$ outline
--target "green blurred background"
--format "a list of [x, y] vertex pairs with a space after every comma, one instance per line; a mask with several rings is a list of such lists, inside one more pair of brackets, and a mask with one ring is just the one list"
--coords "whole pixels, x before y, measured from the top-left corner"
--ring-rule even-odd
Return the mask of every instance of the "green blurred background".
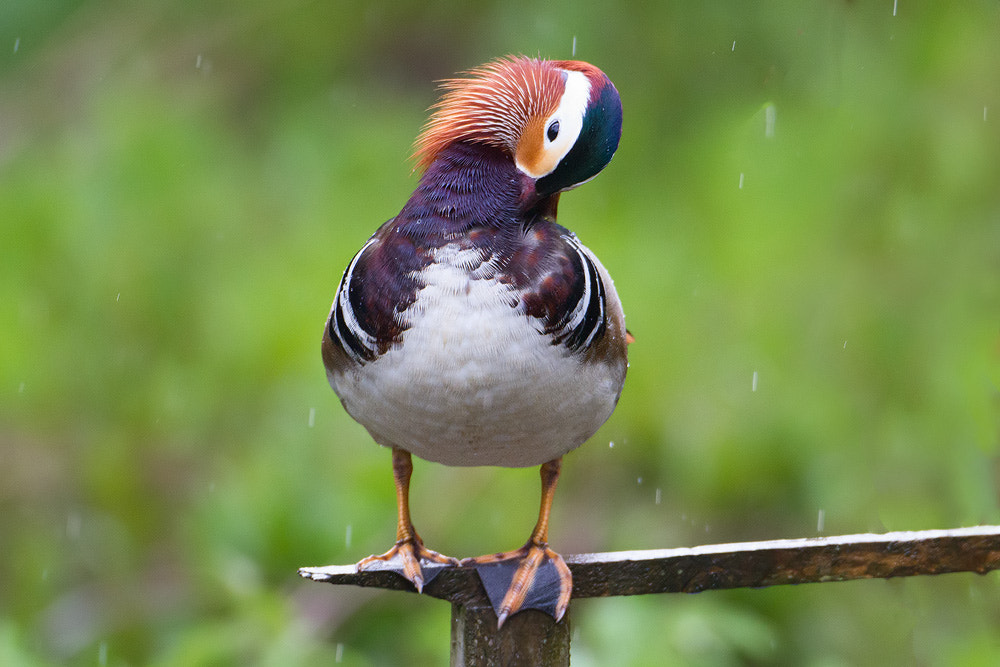
[[[388, 456], [344, 412], [327, 385], [318, 351], [322, 327], [342, 268], [375, 227], [398, 211], [416, 182], [408, 149], [435, 98], [434, 81], [510, 52], [589, 60], [615, 80], [625, 104], [624, 136], [616, 159], [596, 181], [563, 197], [559, 217], [597, 253], [614, 276], [634, 334], [629, 377], [618, 411], [590, 443], [567, 457], [553, 518], [552, 545], [566, 553], [998, 523], [1000, 317], [1000, 4], [878, 1], [663, 3], [392, 3], [392, 8], [335, 1], [151, 2], [6, 0], [0, 20], [0, 665], [444, 664], [448, 654], [448, 605], [417, 596], [321, 586], [297, 579], [297, 566], [351, 562], [389, 547], [396, 523]], [[993, 665], [1000, 663], [1000, 577], [993, 573], [574, 602], [573, 664]], [[413, 493], [415, 523], [431, 547], [460, 557], [520, 546], [534, 522], [538, 487], [536, 470], [450, 469], [417, 461]]]

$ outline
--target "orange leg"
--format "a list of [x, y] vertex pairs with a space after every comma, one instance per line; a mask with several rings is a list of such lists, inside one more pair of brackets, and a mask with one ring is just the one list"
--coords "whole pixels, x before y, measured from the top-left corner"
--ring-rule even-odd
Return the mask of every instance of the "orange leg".
[[554, 615], [557, 621], [561, 619], [567, 610], [572, 590], [572, 577], [569, 569], [562, 557], [548, 547], [548, 533], [549, 517], [561, 467], [561, 458], [542, 464], [540, 471], [542, 487], [540, 508], [538, 520], [527, 543], [519, 549], [507, 552], [487, 555], [463, 560], [462, 565], [481, 565], [516, 559], [520, 561], [498, 611], [498, 628], [511, 615], [520, 610], [534, 582], [540, 566], [547, 560], [555, 564], [559, 581], [559, 593]]
[[408, 500], [410, 479], [412, 474], [412, 461], [410, 453], [401, 449], [392, 448], [393, 473], [397, 499], [398, 518], [396, 543], [390, 550], [380, 555], [371, 555], [358, 562], [356, 567], [359, 572], [374, 561], [390, 561], [398, 557], [401, 562], [404, 576], [413, 583], [418, 592], [422, 592], [424, 581], [420, 560], [451, 565], [459, 565], [458, 560], [441, 554], [426, 548], [413, 526], [411, 519]]

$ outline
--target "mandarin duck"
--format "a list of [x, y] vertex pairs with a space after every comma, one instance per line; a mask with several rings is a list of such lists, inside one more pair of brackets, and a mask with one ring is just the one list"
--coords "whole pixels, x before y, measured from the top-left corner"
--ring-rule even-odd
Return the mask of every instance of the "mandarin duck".
[[[569, 604], [573, 578], [562, 557], [548, 546], [549, 516], [563, 455], [585, 442], [613, 414], [626, 376], [628, 335], [620, 302], [608, 272], [590, 250], [556, 220], [559, 194], [592, 179], [609, 163], [620, 141], [622, 110], [618, 91], [601, 69], [584, 62], [510, 57], [498, 59], [442, 84], [443, 94], [415, 143], [414, 159], [422, 172], [417, 187], [398, 215], [383, 224], [355, 255], [342, 275], [323, 334], [322, 355], [329, 382], [351, 417], [364, 426], [376, 442], [391, 449], [398, 514], [396, 544], [386, 553], [367, 557], [356, 564], [359, 571], [375, 561], [393, 561], [420, 592], [426, 580], [422, 564], [510, 567], [505, 586], [494, 603], [500, 627], [508, 616], [527, 606], [545, 609], [559, 621]], [[458, 561], [426, 548], [412, 524], [409, 507], [411, 455], [450, 466], [541, 467], [541, 502], [537, 524], [522, 549]], [[527, 598], [541, 594], [551, 598], [526, 605]], [[552, 581], [540, 585], [544, 569]]]

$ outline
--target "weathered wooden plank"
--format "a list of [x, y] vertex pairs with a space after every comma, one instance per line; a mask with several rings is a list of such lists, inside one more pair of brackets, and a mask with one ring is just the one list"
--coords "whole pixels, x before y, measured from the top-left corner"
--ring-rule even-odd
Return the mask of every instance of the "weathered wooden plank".
[[[983, 573], [1000, 568], [1000, 526], [980, 526], [968, 528], [782, 540], [711, 545], [686, 548], [565, 555], [574, 579], [573, 598], [703, 591], [717, 589], [766, 586], [964, 572]], [[299, 571], [302, 577], [329, 583], [412, 591], [414, 587], [389, 564], [375, 563], [363, 572], [356, 572], [353, 565], [303, 568]], [[474, 569], [442, 567], [424, 589], [426, 594], [458, 604], [485, 606], [489, 604]]]
[[[965, 572], [984, 573], [1000, 568], [1000, 526], [980, 526], [968, 528], [737, 543], [670, 549], [581, 554], [564, 557], [573, 575], [573, 598], [599, 597], [679, 592], [693, 593], [710, 590]], [[427, 566], [424, 594], [452, 602], [452, 666], [470, 667], [481, 665], [538, 665], [544, 667], [564, 667], [569, 664], [570, 632], [567, 617], [558, 623], [541, 611], [527, 610], [509, 618], [498, 632], [496, 617], [474, 568]], [[356, 572], [354, 565], [299, 569], [301, 577], [336, 584], [414, 591], [412, 584], [401, 576], [393, 565], [377, 562], [363, 572]]]

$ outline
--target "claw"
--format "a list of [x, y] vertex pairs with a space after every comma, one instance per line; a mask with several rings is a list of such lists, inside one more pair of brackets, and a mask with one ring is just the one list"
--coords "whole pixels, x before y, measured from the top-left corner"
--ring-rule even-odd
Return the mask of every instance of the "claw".
[[389, 550], [383, 554], [368, 556], [357, 563], [356, 570], [360, 572], [375, 561], [388, 562], [398, 560], [404, 577], [413, 583], [418, 593], [422, 593], [425, 580], [421, 562], [437, 563], [444, 565], [459, 566], [459, 561], [453, 557], [445, 556], [435, 551], [426, 548], [419, 536], [414, 534], [412, 538], [400, 540]]
[[541, 610], [553, 616], [557, 622], [566, 614], [572, 590], [572, 575], [561, 556], [546, 545], [530, 542], [520, 549], [506, 553], [489, 555], [461, 561], [463, 566], [474, 566], [479, 574], [498, 618], [498, 630], [509, 617], [524, 609], [532, 608]]

